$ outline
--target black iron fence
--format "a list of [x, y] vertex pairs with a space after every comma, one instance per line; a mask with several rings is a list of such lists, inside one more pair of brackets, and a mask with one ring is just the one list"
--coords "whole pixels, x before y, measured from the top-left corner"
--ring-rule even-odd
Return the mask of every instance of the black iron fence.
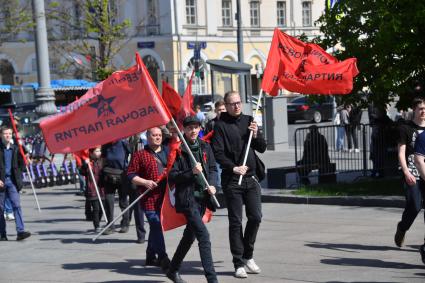
[[303, 184], [309, 184], [309, 178], [314, 176], [319, 177], [319, 182], [332, 182], [336, 181], [336, 174], [340, 173], [359, 172], [364, 176], [370, 175], [378, 177], [382, 177], [397, 174], [398, 169], [397, 146], [396, 138], [397, 134], [395, 125], [377, 125], [362, 124], [355, 126], [351, 125], [347, 126], [313, 126], [297, 129], [294, 134], [295, 142], [295, 158], [296, 162], [294, 171], [298, 173], [298, 181]]

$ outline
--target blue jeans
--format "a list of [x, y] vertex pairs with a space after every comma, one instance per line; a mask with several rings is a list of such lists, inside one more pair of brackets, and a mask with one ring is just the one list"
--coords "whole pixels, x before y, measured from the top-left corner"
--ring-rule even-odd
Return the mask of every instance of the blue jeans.
[[4, 183], [4, 190], [0, 194], [0, 235], [5, 236], [6, 234], [6, 222], [4, 216], [4, 207], [5, 197], [9, 197], [11, 202], [15, 219], [16, 226], [16, 230], [18, 233], [24, 231], [24, 227], [23, 216], [20, 203], [20, 198], [19, 193], [16, 188], [11, 179], [7, 177]]
[[410, 186], [404, 183], [405, 194], [406, 200], [404, 212], [403, 212], [401, 221], [398, 223], [398, 227], [401, 231], [405, 231], [409, 230], [415, 219], [421, 210], [422, 209], [422, 205], [425, 199], [425, 185], [424, 181], [420, 180], [416, 180], [416, 185]]
[[144, 211], [149, 224], [150, 228], [148, 239], [147, 253], [147, 257], [155, 257], [155, 255], [158, 255], [158, 259], [160, 260], [167, 257], [164, 238], [160, 220], [160, 212], [156, 211]]
[[12, 204], [9, 197], [6, 196], [5, 198], [4, 205], [4, 210], [6, 214], [9, 214], [13, 212], [13, 209]]
[[345, 149], [344, 148], [344, 142], [345, 128], [342, 126], [338, 126], [337, 129], [336, 147], [336, 149], [337, 151]]

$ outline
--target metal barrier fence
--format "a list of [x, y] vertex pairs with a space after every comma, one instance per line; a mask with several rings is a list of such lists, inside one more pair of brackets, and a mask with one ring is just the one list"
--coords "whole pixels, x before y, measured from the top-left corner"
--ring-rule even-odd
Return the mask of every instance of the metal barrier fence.
[[298, 183], [309, 184], [309, 177], [319, 176], [319, 182], [335, 182], [337, 173], [359, 172], [364, 176], [371, 174], [378, 177], [393, 175], [398, 171], [397, 144], [396, 140], [397, 132], [394, 124], [385, 126], [378, 125], [361, 124], [357, 126], [313, 126], [297, 129], [294, 134], [295, 142], [295, 158], [296, 162], [295, 166], [299, 177]]

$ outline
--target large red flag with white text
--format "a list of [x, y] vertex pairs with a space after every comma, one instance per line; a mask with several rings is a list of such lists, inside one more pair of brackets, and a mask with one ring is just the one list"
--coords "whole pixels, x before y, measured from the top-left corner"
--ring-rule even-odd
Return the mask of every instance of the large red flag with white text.
[[356, 65], [357, 58], [350, 58], [343, 61], [339, 61], [334, 57], [329, 54], [316, 44], [310, 43], [305, 43], [280, 31], [279, 29], [275, 29], [262, 82], [262, 89], [267, 93], [271, 95], [277, 95], [278, 89], [283, 89], [304, 94], [347, 94], [351, 92], [353, 88], [353, 79], [359, 72]]
[[68, 105], [64, 112], [45, 119], [40, 124], [47, 145], [51, 153], [62, 153], [73, 152], [103, 144], [138, 133], [155, 126], [163, 125], [169, 122], [171, 116], [139, 55], [136, 52], [136, 65], [127, 70], [114, 72], [111, 76], [98, 84], [78, 100]]

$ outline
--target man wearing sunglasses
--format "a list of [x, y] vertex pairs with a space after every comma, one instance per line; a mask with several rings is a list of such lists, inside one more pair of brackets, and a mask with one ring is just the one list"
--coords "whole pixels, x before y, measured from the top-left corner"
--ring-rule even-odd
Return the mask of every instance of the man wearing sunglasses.
[[[261, 209], [261, 188], [259, 184], [259, 176], [264, 174], [264, 167], [260, 166], [261, 162], [256, 155], [255, 151], [262, 153], [266, 150], [266, 144], [264, 139], [258, 131], [258, 127], [252, 116], [242, 114], [242, 107], [241, 98], [238, 92], [232, 91], [225, 94], [224, 99], [226, 112], [221, 113], [220, 119], [215, 123], [212, 143], [215, 157], [222, 169], [221, 180], [222, 178], [222, 186], [228, 208], [229, 230], [229, 235], [230, 245], [235, 271], [235, 277], [240, 278], [248, 278], [247, 273], [259, 274], [261, 270], [255, 262], [253, 258], [254, 245], [262, 216]], [[246, 166], [242, 166], [243, 161], [251, 130], [253, 133], [252, 142], [250, 146]], [[244, 204], [248, 221], [244, 233], [242, 222], [242, 209]], [[238, 182], [241, 175], [243, 175], [242, 184], [238, 186]]]

